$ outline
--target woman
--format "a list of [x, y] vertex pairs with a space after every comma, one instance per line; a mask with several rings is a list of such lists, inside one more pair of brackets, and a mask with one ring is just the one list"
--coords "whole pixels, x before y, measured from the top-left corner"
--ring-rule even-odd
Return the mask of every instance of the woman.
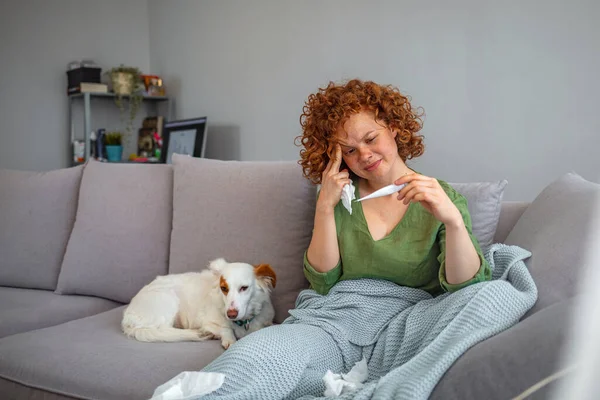
[[[392, 87], [354, 80], [342, 85], [330, 84], [309, 97], [301, 117], [303, 131], [300, 163], [307, 178], [321, 185], [316, 209], [313, 236], [304, 260], [305, 275], [315, 291], [324, 294], [341, 279], [375, 278], [389, 280], [401, 285], [423, 289], [434, 295], [447, 291], [451, 292], [473, 283], [491, 279], [491, 272], [471, 231], [471, 223], [465, 198], [445, 182], [416, 173], [406, 166], [406, 161], [423, 153], [423, 138], [418, 133], [422, 127], [420, 116], [412, 107], [408, 99]], [[356, 188], [356, 198], [363, 197], [391, 183], [407, 185], [396, 194], [352, 204], [353, 214], [348, 213], [340, 201], [343, 187], [352, 183]]]
[[[304, 258], [304, 272], [316, 292], [325, 294], [340, 280], [371, 278], [395, 282], [399, 285], [422, 289], [434, 295], [491, 278], [490, 270], [471, 231], [471, 224], [465, 199], [444, 182], [418, 174], [407, 167], [404, 161], [422, 154], [421, 121], [407, 99], [394, 88], [353, 80], [344, 85], [331, 84], [308, 97], [301, 119], [303, 130], [300, 163], [307, 178], [321, 185], [315, 214], [314, 233]], [[294, 399], [306, 395], [322, 396], [325, 388], [323, 377], [327, 370], [344, 371], [372, 352], [383, 351], [386, 343], [361, 343], [364, 337], [377, 336], [381, 329], [373, 324], [354, 325], [351, 306], [345, 321], [334, 326], [346, 326], [350, 336], [336, 336], [317, 324], [304, 323], [299, 319], [260, 330], [240, 340], [202, 371], [225, 374], [222, 387], [203, 398], [214, 399]], [[345, 185], [356, 185], [356, 195], [362, 197], [392, 183], [407, 185], [396, 194], [353, 204], [351, 214], [341, 205], [340, 198]], [[391, 313], [398, 302], [395, 298], [381, 298], [382, 314]], [[342, 299], [335, 297], [334, 308], [345, 310]], [[307, 309], [293, 311], [295, 317]], [[345, 299], [353, 298], [354, 293], [347, 293]]]

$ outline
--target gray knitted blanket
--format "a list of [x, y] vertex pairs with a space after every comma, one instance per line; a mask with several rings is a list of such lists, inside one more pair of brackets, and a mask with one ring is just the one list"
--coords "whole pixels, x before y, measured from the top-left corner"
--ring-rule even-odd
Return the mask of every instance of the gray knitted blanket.
[[241, 340], [202, 371], [225, 373], [225, 381], [222, 388], [202, 399], [309, 399], [322, 398], [325, 389], [322, 377], [328, 369], [336, 373], [346, 373], [363, 357], [367, 360], [369, 376], [363, 387], [337, 398], [351, 399], [426, 399], [449, 367], [470, 347], [514, 325], [534, 304], [537, 298], [537, 289], [523, 261], [530, 256], [529, 252], [518, 247], [496, 244], [485, 253], [493, 272], [493, 280], [472, 285], [451, 294], [445, 294], [434, 298], [422, 290], [399, 286], [388, 281], [365, 279], [338, 282], [326, 297], [306, 289], [298, 297], [295, 310], [290, 310], [291, 316], [281, 325], [261, 330]]

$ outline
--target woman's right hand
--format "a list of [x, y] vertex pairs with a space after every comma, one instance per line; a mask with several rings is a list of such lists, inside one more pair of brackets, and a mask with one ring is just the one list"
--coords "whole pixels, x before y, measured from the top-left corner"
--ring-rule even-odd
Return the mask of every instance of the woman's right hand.
[[338, 203], [340, 201], [343, 188], [346, 184], [353, 183], [349, 176], [349, 172], [345, 169], [341, 171], [339, 170], [341, 165], [342, 157], [342, 152], [340, 144], [336, 144], [334, 155], [329, 161], [328, 164], [322, 174], [321, 187], [317, 204], [317, 209], [328, 210], [332, 210]]

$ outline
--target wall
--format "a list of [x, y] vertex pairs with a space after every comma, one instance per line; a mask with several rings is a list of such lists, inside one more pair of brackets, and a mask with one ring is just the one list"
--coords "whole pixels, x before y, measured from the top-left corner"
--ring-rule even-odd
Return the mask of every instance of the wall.
[[[149, 70], [148, 4], [146, 0], [105, 0], [101, 1], [79, 0], [3, 0], [0, 16], [0, 93], [0, 168], [9, 168], [29, 170], [48, 170], [67, 166], [72, 151], [69, 142], [67, 95], [67, 64], [73, 60], [92, 58], [104, 69], [122, 64], [136, 65], [143, 70]], [[109, 101], [96, 107], [95, 128], [107, 120], [106, 114], [117, 107]], [[83, 123], [77, 125], [79, 137], [83, 138]]]
[[597, 50], [600, 30], [595, 21], [600, 13], [600, 2], [578, 0], [567, 3], [560, 1], [457, 1], [433, 0], [422, 2], [341, 0], [284, 2], [276, 1], [179, 1], [149, 0], [150, 36], [150, 61], [153, 71], [163, 75], [171, 93], [176, 96], [178, 117], [209, 116], [210, 129], [207, 157], [249, 160], [296, 160], [299, 153], [292, 140], [300, 133], [299, 116], [306, 96], [329, 81], [357, 77], [395, 85], [412, 97], [414, 105], [425, 108], [426, 153], [412, 165], [425, 174], [453, 181], [509, 180], [505, 200], [531, 200], [547, 184], [566, 171], [576, 171], [591, 180], [599, 180], [600, 116], [596, 94], [600, 91], [600, 54]]
[[[299, 157], [293, 138], [300, 134], [299, 117], [306, 96], [329, 81], [357, 77], [396, 85], [425, 109], [426, 154], [412, 165], [426, 174], [457, 182], [508, 179], [507, 200], [531, 200], [544, 186], [564, 172], [574, 171], [591, 180], [599, 181], [597, 150], [600, 146], [598, 102], [600, 58], [597, 48], [600, 32], [594, 21], [600, 13], [600, 3], [589, 0], [553, 1], [430, 0], [425, 2], [340, 0], [288, 2], [257, 0], [253, 1], [139, 0], [74, 1], [4, 0], [0, 17], [0, 120], [0, 168], [46, 170], [66, 166], [71, 152], [67, 139], [66, 65], [71, 60], [91, 57], [106, 68], [122, 63], [139, 66], [143, 71], [162, 74], [170, 94], [176, 98], [177, 117], [209, 116], [208, 157], [247, 160], [293, 160]], [[115, 109], [105, 103], [93, 126], [101, 125]]]

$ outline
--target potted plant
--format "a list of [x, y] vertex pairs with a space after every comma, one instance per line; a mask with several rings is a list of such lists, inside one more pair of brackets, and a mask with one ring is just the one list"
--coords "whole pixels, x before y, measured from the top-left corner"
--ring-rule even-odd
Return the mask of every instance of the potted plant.
[[110, 162], [120, 162], [122, 158], [123, 149], [122, 144], [122, 133], [117, 131], [112, 131], [114, 132], [109, 132], [104, 135], [104, 143], [106, 151], [107, 159]]
[[[143, 99], [144, 84], [141, 71], [135, 67], [126, 66], [122, 64], [118, 67], [115, 67], [107, 71], [112, 83], [113, 92], [115, 93], [115, 103], [120, 111], [121, 121], [125, 126], [125, 136], [128, 138], [133, 131], [133, 123]], [[124, 100], [127, 97], [129, 106], [127, 111]]]
[[136, 67], [132, 67], [121, 64], [120, 66], [111, 68], [107, 73], [111, 79], [113, 91], [116, 94], [120, 96], [133, 94], [143, 88], [142, 72]]

